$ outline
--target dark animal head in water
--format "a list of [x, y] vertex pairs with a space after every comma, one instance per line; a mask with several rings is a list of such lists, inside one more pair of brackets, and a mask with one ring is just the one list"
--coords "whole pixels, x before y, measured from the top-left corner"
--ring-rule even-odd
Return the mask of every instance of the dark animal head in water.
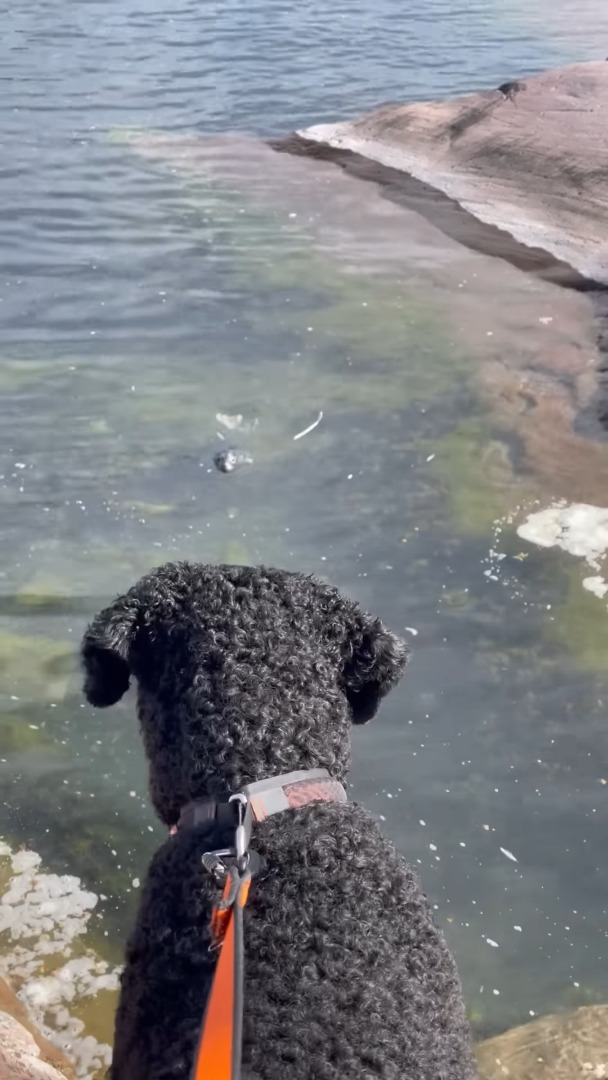
[[123, 696], [133, 675], [138, 683], [138, 713], [150, 769], [151, 797], [159, 817], [168, 826], [174, 825], [185, 802], [234, 792], [246, 783], [298, 769], [327, 768], [334, 777], [343, 781], [350, 765], [350, 723], [365, 723], [373, 717], [383, 696], [399, 681], [407, 661], [407, 646], [379, 622], [333, 588], [304, 575], [271, 569], [172, 563], [153, 571], [96, 617], [84, 635], [81, 652], [86, 676], [84, 689], [89, 702], [98, 707], [111, 706]]

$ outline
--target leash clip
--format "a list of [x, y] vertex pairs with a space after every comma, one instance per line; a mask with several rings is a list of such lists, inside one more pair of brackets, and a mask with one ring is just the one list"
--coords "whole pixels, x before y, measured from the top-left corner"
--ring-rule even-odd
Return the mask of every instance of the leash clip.
[[233, 848], [218, 849], [203, 853], [202, 862], [205, 869], [215, 877], [217, 881], [221, 883], [225, 882], [233, 864], [235, 863], [239, 876], [243, 876], [248, 868], [250, 863], [249, 839], [251, 831], [252, 813], [248, 797], [240, 792], [229, 797], [229, 803], [236, 804], [237, 815]]
[[229, 848], [225, 848], [203, 853], [202, 858], [202, 862], [205, 869], [215, 877], [218, 882], [222, 883], [226, 878], [228, 871], [228, 867], [225, 860], [233, 856], [233, 849]]
[[247, 796], [242, 793], [238, 793], [229, 797], [229, 803], [238, 803], [238, 817], [237, 826], [235, 832], [235, 846], [236, 862], [240, 875], [244, 872], [248, 865], [249, 860], [248, 843], [249, 838], [246, 823], [247, 810], [249, 809], [249, 802]]

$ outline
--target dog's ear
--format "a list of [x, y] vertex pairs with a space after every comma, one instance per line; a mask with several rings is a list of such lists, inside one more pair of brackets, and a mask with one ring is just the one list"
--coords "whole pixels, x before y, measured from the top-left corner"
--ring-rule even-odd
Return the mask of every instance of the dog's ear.
[[343, 675], [345, 692], [350, 706], [352, 723], [365, 724], [374, 717], [382, 699], [400, 680], [408, 660], [409, 650], [405, 643], [385, 627], [380, 620], [361, 614], [352, 630], [348, 643], [348, 652]]
[[128, 595], [120, 597], [109, 607], [105, 609], [94, 619], [85, 632], [81, 647], [81, 658], [85, 673], [84, 692], [87, 699], [93, 706], [102, 708], [116, 704], [128, 689], [131, 675], [130, 656], [139, 621], [139, 604], [134, 596]]

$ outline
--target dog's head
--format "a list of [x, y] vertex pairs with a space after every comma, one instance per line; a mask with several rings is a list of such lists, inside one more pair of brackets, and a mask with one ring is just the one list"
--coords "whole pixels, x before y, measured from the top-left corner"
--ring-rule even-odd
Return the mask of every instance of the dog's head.
[[172, 563], [153, 571], [96, 617], [86, 631], [81, 647], [85, 676], [84, 691], [90, 703], [100, 708], [115, 704], [127, 690], [132, 676], [137, 680], [139, 717], [151, 774], [151, 794], [158, 815], [168, 825], [174, 825], [185, 802], [238, 790], [243, 784], [293, 770], [326, 767], [335, 778], [344, 779], [350, 763], [350, 723], [365, 723], [374, 716], [381, 700], [400, 679], [407, 660], [407, 646], [379, 622], [333, 588], [304, 575], [269, 569]]

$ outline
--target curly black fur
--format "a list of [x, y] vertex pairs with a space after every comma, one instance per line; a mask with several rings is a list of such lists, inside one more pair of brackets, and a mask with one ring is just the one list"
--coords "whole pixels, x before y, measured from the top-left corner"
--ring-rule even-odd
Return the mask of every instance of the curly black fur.
[[[134, 675], [138, 684], [138, 712], [150, 768], [151, 799], [162, 822], [171, 827], [188, 801], [233, 793], [247, 783], [294, 770], [324, 767], [343, 782], [350, 764], [350, 724], [371, 720], [383, 696], [400, 680], [408, 655], [404, 643], [336, 590], [305, 576], [274, 570], [181, 563], [154, 570], [92, 622], [82, 643], [88, 701], [103, 708], [119, 700]], [[243, 1075], [250, 1080], [471, 1080], [476, 1075], [457, 971], [412, 870], [379, 831], [372, 816], [356, 804], [316, 803], [272, 817], [254, 827], [252, 845], [263, 857], [265, 870], [254, 882], [245, 915], [246, 968]], [[182, 830], [162, 846], [152, 861], [137, 920], [128, 945], [116, 1026], [112, 1080], [188, 1080], [216, 958], [210, 951], [209, 917], [219, 887], [201, 866], [201, 852], [226, 845], [231, 838], [217, 824]]]

